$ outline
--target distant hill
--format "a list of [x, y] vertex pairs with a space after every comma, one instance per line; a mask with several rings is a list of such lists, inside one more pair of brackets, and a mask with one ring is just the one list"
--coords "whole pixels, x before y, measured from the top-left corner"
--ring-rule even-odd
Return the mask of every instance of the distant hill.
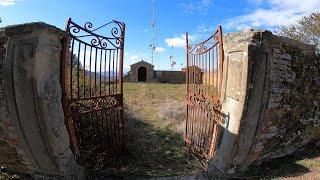
[[[91, 78], [94, 78], [96, 73], [96, 79], [97, 78], [98, 79], [100, 79], [100, 73], [101, 75], [101, 80], [107, 82], [109, 81], [109, 71], [97, 72], [95, 73], [95, 72], [90, 71], [86, 70], [85, 72], [86, 76], [91, 76]], [[110, 71], [110, 81], [113, 81], [116, 77], [117, 75], [115, 71]]]

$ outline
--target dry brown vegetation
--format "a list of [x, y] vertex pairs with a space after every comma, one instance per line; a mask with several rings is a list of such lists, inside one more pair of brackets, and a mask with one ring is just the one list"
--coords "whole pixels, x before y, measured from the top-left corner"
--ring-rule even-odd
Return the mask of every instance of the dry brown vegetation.
[[184, 146], [184, 142], [182, 138], [182, 134], [184, 129], [184, 121], [186, 116], [185, 91], [185, 85], [181, 84], [168, 84], [124, 83], [124, 94], [125, 110], [128, 132], [128, 141], [129, 155], [126, 159], [126, 165], [123, 170], [122, 175], [151, 176], [163, 176], [184, 175], [195, 174], [199, 169], [199, 164], [196, 158], [187, 152]]

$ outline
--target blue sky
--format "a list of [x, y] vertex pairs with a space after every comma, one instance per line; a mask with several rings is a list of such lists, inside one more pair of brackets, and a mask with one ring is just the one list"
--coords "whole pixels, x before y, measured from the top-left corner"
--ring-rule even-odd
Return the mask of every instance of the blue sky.
[[[173, 52], [174, 59], [177, 63], [174, 67], [175, 70], [180, 70], [185, 63], [184, 36], [185, 32], [189, 32], [194, 42], [200, 41], [213, 32], [220, 23], [222, 25], [224, 33], [243, 30], [250, 28], [275, 30], [277, 26], [293, 24], [300, 17], [315, 11], [320, 11], [320, 0], [156, 0], [156, 12], [157, 30], [156, 37], [157, 51], [154, 63], [156, 69], [160, 69], [167, 70], [171, 69], [169, 62], [169, 56]], [[41, 21], [51, 24], [63, 29], [67, 18], [70, 17], [76, 22], [83, 25], [87, 20], [98, 26], [115, 19], [126, 23], [125, 56], [124, 69], [128, 70], [131, 64], [142, 60], [151, 62], [151, 50], [149, 47], [152, 37], [151, 25], [152, 19], [152, 0], [106, 0], [102, 1], [94, 0], [89, 1], [79, 0], [57, 0], [53, 1], [27, 0], [0, 0], [0, 15], [3, 21], [0, 26], [30, 22]], [[174, 47], [172, 52], [171, 48], [172, 44]]]

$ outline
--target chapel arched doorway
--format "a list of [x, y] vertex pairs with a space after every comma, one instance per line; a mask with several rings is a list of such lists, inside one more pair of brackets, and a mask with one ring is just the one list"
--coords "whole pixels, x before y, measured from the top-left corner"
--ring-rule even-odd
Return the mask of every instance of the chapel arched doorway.
[[146, 67], [139, 67], [138, 70], [138, 82], [146, 82], [147, 76], [147, 71]]

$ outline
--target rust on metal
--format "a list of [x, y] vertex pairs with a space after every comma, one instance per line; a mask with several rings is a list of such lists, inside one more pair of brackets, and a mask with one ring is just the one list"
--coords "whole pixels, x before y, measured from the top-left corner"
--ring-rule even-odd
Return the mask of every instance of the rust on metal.
[[222, 121], [221, 110], [222, 105], [220, 101], [223, 70], [223, 58], [222, 29], [220, 25], [215, 33], [203, 42], [196, 44], [189, 44], [188, 33], [186, 33], [186, 59], [187, 63], [186, 74], [186, 86], [187, 108], [187, 116], [185, 134], [185, 145], [193, 152], [202, 157], [209, 158], [213, 156], [215, 152], [219, 133], [220, 125]]
[[[112, 154], [113, 153], [122, 153], [126, 151], [126, 133], [123, 116], [123, 83], [122, 79], [123, 73], [123, 63], [125, 24], [121, 22], [115, 21], [110, 22], [98, 27], [94, 27], [92, 23], [87, 22], [82, 26], [78, 25], [69, 18], [65, 29], [67, 36], [63, 42], [63, 48], [61, 64], [61, 73], [62, 99], [66, 122], [70, 138], [71, 145], [74, 152], [77, 156], [82, 156], [93, 148], [96, 152]], [[109, 34], [106, 36], [99, 35], [103, 32]]]

